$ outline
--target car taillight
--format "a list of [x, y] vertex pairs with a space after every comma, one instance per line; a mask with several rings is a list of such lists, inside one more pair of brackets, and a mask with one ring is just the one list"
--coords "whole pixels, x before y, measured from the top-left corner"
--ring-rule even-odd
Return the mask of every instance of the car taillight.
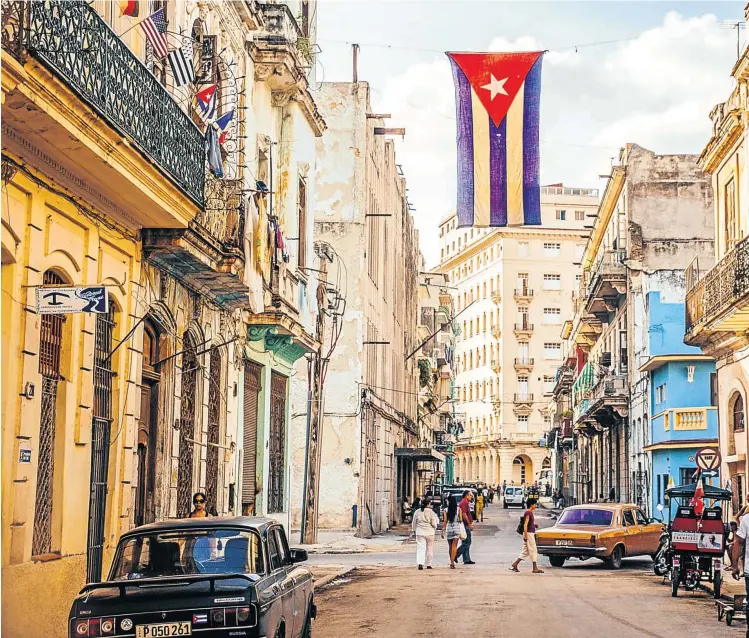
[[101, 618], [101, 630], [102, 636], [114, 635], [114, 618]]
[[224, 626], [225, 622], [225, 611], [222, 607], [218, 609], [213, 609], [211, 612], [212, 626]]
[[89, 620], [80, 620], [75, 622], [75, 632], [76, 636], [88, 636], [89, 628]]
[[596, 535], [591, 535], [590, 540], [590, 545], [594, 547], [597, 545], [597, 539]]
[[237, 609], [237, 624], [243, 624], [248, 622], [250, 618], [250, 607], [241, 607]]
[[101, 638], [101, 619], [97, 618], [91, 618], [89, 621], [89, 629], [88, 636], [92, 638]]

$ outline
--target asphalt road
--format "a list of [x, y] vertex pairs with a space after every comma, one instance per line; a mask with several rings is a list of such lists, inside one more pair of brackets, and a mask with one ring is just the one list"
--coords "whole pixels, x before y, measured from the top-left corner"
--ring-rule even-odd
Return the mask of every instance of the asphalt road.
[[[314, 634], [327, 638], [349, 638], [356, 636], [460, 638], [544, 636], [550, 638], [674, 638], [703, 636], [744, 638], [745, 624], [737, 623], [731, 628], [717, 621], [714, 602], [706, 594], [681, 592], [677, 599], [671, 597], [669, 587], [652, 574], [650, 559], [625, 559], [621, 571], [610, 571], [599, 561], [571, 561], [563, 568], [553, 569], [545, 558], [540, 560], [546, 574], [530, 574], [530, 564], [522, 562], [520, 575], [507, 570], [520, 550], [520, 538], [515, 532], [520, 513], [516, 510], [505, 511], [495, 505], [489, 509], [485, 525], [474, 537], [472, 556], [477, 564], [449, 570], [446, 543], [438, 540], [435, 550], [435, 570], [417, 571], [413, 547], [398, 553], [312, 556], [312, 562], [357, 565], [344, 584], [332, 584], [317, 595], [319, 612]], [[539, 511], [538, 521], [543, 527], [554, 522]]]

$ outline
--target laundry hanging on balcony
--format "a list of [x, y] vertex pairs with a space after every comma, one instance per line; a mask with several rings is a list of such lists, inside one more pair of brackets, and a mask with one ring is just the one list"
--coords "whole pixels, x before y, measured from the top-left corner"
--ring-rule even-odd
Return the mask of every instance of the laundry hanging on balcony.
[[221, 153], [219, 142], [219, 134], [215, 122], [207, 126], [205, 138], [206, 140], [206, 151], [209, 168], [214, 176], [220, 179], [224, 177]]
[[264, 311], [263, 300], [263, 276], [261, 252], [263, 248], [263, 243], [260, 212], [257, 207], [255, 197], [250, 197], [247, 202], [247, 215], [245, 229], [244, 245], [246, 258], [245, 263], [245, 283], [249, 289], [250, 310], [254, 313], [260, 313]]

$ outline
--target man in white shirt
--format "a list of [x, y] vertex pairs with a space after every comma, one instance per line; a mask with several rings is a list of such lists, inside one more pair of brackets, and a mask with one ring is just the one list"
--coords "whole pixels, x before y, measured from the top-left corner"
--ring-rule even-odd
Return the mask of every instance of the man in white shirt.
[[[749, 550], [749, 544], [746, 542], [749, 537], [749, 515], [740, 513], [739, 527], [736, 533], [736, 540], [732, 545], [732, 570], [735, 577], [738, 577], [741, 571], [739, 562], [743, 552], [744, 565], [743, 566], [743, 573], [747, 595], [746, 602], [747, 611], [749, 612], [749, 572], [746, 570], [749, 565], [749, 556], [746, 555]], [[749, 635], [749, 628], [746, 633]]]

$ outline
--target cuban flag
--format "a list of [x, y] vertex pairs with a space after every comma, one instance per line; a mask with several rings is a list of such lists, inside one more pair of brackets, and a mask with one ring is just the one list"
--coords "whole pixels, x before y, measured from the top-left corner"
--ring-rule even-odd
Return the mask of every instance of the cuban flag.
[[217, 119], [215, 123], [218, 128], [221, 132], [219, 136], [218, 143], [223, 144], [227, 138], [228, 132], [228, 127], [232, 120], [234, 115], [234, 110], [232, 109], [221, 116]]
[[217, 84], [212, 84], [196, 93], [196, 101], [198, 108], [199, 115], [204, 122], [208, 122], [215, 116], [216, 108], [217, 94], [216, 96]]
[[541, 225], [539, 134], [541, 70], [543, 51], [514, 53], [448, 53], [454, 76], [457, 119], [458, 183], [457, 217], [459, 227]]

